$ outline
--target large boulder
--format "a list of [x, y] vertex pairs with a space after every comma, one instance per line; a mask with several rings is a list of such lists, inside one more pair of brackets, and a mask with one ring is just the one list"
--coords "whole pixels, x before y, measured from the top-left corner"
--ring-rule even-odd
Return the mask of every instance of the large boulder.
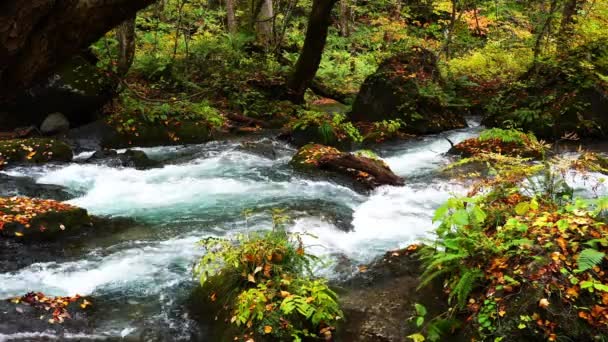
[[[419, 275], [424, 271], [417, 251], [418, 247], [414, 245], [403, 250], [387, 252], [384, 256], [365, 266], [360, 266], [360, 272], [341, 285], [340, 300], [345, 316], [345, 321], [338, 329], [338, 340], [342, 341], [365, 342], [370, 341], [399, 342], [412, 341], [407, 336], [421, 332], [423, 327], [417, 327], [413, 319], [417, 316], [414, 304], [422, 304], [428, 311], [426, 319], [433, 319], [448, 310], [447, 301], [444, 294], [441, 280], [437, 279], [427, 286], [417, 289], [421, 282]], [[461, 336], [457, 335], [445, 336], [445, 341], [465, 341]]]
[[57, 112], [48, 115], [42, 123], [40, 127], [40, 131], [44, 134], [49, 135], [66, 132], [69, 130], [70, 124], [67, 118], [62, 114]]
[[33, 138], [29, 139], [0, 140], [0, 166], [13, 163], [35, 163], [58, 162], [68, 162], [72, 160], [73, 156], [72, 149], [65, 143], [56, 139], [38, 138]]
[[49, 113], [61, 112], [73, 127], [85, 124], [95, 120], [99, 109], [112, 97], [114, 85], [98, 70], [96, 66], [84, 58], [79, 56], [68, 60], [44, 81], [24, 92], [4, 108], [0, 114], [0, 128], [12, 128], [31, 125], [40, 126]]
[[575, 133], [582, 138], [597, 137], [608, 138], [608, 82], [605, 75], [608, 75], [608, 40], [604, 39], [578, 47], [573, 50], [565, 52], [553, 60], [539, 62], [516, 82], [496, 96], [486, 107], [488, 115], [482, 122], [485, 126], [500, 127], [514, 127], [533, 132], [540, 138], [551, 140], [559, 139], [569, 133]]
[[38, 184], [35, 179], [28, 177], [11, 176], [6, 174], [0, 173], [0, 197], [5, 197], [24, 196], [58, 200], [62, 201], [67, 200], [73, 197], [62, 186], [47, 184]]
[[85, 209], [52, 200], [47, 200], [25, 197], [0, 197], [0, 237], [4, 237], [17, 238], [26, 240], [35, 239], [43, 239], [48, 240], [53, 239], [65, 233], [73, 233], [84, 226], [91, 226], [91, 219]]
[[415, 47], [410, 50], [385, 60], [380, 66], [377, 71], [366, 79], [355, 101], [350, 117], [351, 121], [368, 122], [380, 122], [386, 120], [402, 120], [405, 125], [403, 129], [406, 133], [423, 134], [436, 133], [447, 130], [466, 127], [466, 121], [462, 115], [449, 107], [444, 89], [445, 81], [441, 78], [437, 63], [437, 58], [432, 52], [422, 48]]
[[100, 150], [95, 152], [87, 161], [92, 163], [101, 164], [113, 167], [129, 167], [143, 170], [161, 166], [160, 163], [149, 158], [144, 151], [129, 149], [121, 154], [114, 150]]
[[315, 144], [308, 144], [301, 148], [291, 160], [291, 164], [295, 169], [303, 172], [312, 173], [323, 171], [352, 180], [357, 185], [362, 186], [367, 189], [373, 189], [379, 186], [386, 185], [401, 186], [405, 184], [402, 178], [394, 174], [385, 162], [378, 158], [371, 156], [342, 152], [335, 148], [323, 145]]

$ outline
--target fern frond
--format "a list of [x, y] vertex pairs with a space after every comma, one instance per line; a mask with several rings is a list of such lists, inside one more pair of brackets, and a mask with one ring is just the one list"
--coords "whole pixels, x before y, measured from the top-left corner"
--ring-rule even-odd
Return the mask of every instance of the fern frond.
[[578, 272], [582, 272], [592, 268], [600, 264], [603, 260], [606, 255], [604, 253], [592, 248], [588, 248], [580, 252], [578, 259]]
[[458, 280], [456, 284], [452, 289], [450, 296], [450, 301], [453, 297], [457, 297], [458, 305], [461, 308], [465, 306], [469, 295], [476, 286], [476, 281], [483, 278], [483, 273], [480, 269], [465, 268], [461, 276]]

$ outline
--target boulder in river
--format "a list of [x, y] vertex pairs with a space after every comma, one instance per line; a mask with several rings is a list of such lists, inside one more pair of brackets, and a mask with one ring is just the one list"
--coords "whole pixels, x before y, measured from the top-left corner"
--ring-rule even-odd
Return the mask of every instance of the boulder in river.
[[113, 167], [130, 167], [142, 170], [148, 169], [160, 166], [160, 163], [150, 159], [144, 151], [129, 149], [121, 154], [114, 150], [98, 150], [86, 161], [89, 162], [102, 164]]
[[13, 176], [0, 173], [0, 197], [4, 197], [23, 196], [57, 200], [64, 201], [73, 197], [61, 186], [48, 184], [38, 184], [35, 179], [28, 177]]
[[[433, 318], [448, 311], [447, 301], [442, 290], [442, 281], [438, 280], [429, 285], [419, 289], [420, 281], [419, 277], [423, 270], [419, 258], [413, 245], [407, 249], [389, 252], [383, 257], [377, 260], [368, 266], [360, 266], [361, 272], [341, 285], [342, 289], [339, 293], [341, 305], [345, 314], [345, 322], [338, 330], [338, 340], [357, 342], [377, 341], [390, 342], [404, 342], [409, 340], [407, 336], [420, 332], [421, 328], [417, 327], [411, 319], [416, 317], [415, 303], [422, 304], [428, 311], [427, 318]], [[458, 336], [450, 336], [446, 341], [457, 341], [464, 340]]]
[[85, 209], [52, 200], [47, 200], [25, 197], [0, 197], [0, 236], [9, 237], [27, 240], [34, 239], [41, 239], [45, 240], [55, 238], [65, 233], [69, 233], [82, 227], [91, 225], [91, 219]]
[[85, 331], [89, 324], [87, 312], [92, 307], [92, 303], [87, 298], [79, 296], [67, 297], [49, 297], [42, 293], [38, 292], [31, 292], [22, 296], [5, 300], [0, 300], [0, 331], [5, 334], [18, 336], [21, 334], [22, 339], [37, 340], [45, 340], [43, 336], [49, 331], [62, 332], [74, 332]]
[[387, 120], [400, 120], [405, 123], [404, 132], [416, 134], [425, 134], [436, 133], [447, 130], [466, 127], [466, 121], [463, 116], [449, 106], [445, 94], [445, 83], [440, 74], [437, 64], [437, 58], [431, 51], [418, 47], [392, 57], [382, 62], [377, 71], [366, 79], [355, 101], [350, 117], [351, 121], [366, 122], [381, 122]]
[[382, 185], [387, 185], [400, 186], [404, 185], [404, 180], [400, 177], [394, 174], [385, 162], [380, 159], [340, 151], [336, 148], [318, 144], [308, 144], [301, 148], [291, 160], [291, 164], [296, 170], [305, 171], [323, 170], [335, 174], [345, 176], [368, 189], [372, 189]]
[[0, 140], [0, 165], [20, 162], [29, 163], [62, 162], [68, 162], [72, 160], [73, 154], [72, 149], [65, 143], [56, 139], [40, 138], [32, 138], [28, 139]]

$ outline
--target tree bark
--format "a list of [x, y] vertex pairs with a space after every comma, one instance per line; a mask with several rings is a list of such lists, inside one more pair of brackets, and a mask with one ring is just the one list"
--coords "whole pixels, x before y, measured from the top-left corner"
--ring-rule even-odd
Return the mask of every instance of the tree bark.
[[535, 69], [542, 49], [542, 41], [545, 37], [545, 36], [550, 34], [550, 30], [551, 24], [557, 8], [557, 0], [552, 0], [549, 11], [548, 16], [539, 32], [535, 42], [535, 45], [533, 51], [534, 55], [532, 69]]
[[362, 183], [367, 184], [371, 189], [381, 185], [404, 186], [404, 179], [396, 175], [388, 167], [382, 166], [375, 160], [365, 157], [359, 157], [349, 153], [341, 153], [339, 154], [329, 154], [321, 157], [318, 162], [320, 168], [336, 171], [344, 174], [349, 173], [349, 170], [356, 170], [356, 172], [364, 172], [371, 176], [371, 179], [360, 179]]
[[116, 37], [119, 43], [118, 70], [118, 74], [122, 76], [126, 75], [133, 62], [135, 51], [135, 17], [132, 17], [119, 25], [116, 30]]
[[57, 65], [92, 43], [110, 29], [132, 16], [139, 10], [155, 1], [153, 0], [4, 0], [0, 5], [0, 104], [11, 99], [19, 92], [48, 76]]
[[331, 11], [338, 0], [314, 0], [311, 13], [309, 17], [306, 35], [304, 45], [293, 72], [288, 82], [289, 94], [290, 99], [296, 103], [303, 103], [305, 91], [309, 87], [310, 83], [315, 76], [320, 64], [327, 37], [329, 27], [331, 23]]
[[227, 15], [227, 27], [229, 32], [232, 33], [236, 33], [238, 29], [235, 10], [234, 0], [225, 0], [225, 3]]
[[258, 39], [264, 46], [269, 47], [274, 43], [274, 15], [273, 0], [263, 0], [259, 13], [256, 20], [256, 28]]
[[560, 27], [558, 34], [558, 50], [564, 50], [568, 45], [568, 41], [571, 37], [573, 33], [575, 21], [575, 16], [578, 12], [583, 6], [586, 0], [567, 0], [564, 5]]
[[340, 0], [340, 31], [342, 36], [345, 37], [349, 37], [351, 32], [350, 27], [350, 9], [349, 0]]

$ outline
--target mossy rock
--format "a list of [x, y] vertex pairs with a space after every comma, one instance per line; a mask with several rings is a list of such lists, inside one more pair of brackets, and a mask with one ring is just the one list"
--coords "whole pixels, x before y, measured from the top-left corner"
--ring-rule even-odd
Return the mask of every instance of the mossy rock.
[[298, 151], [293, 157], [290, 163], [294, 168], [301, 170], [312, 170], [318, 168], [320, 158], [327, 155], [334, 154], [340, 154], [341, 152], [336, 148], [319, 144], [307, 144], [298, 150]]
[[441, 78], [436, 56], [430, 51], [419, 47], [415, 47], [410, 50], [385, 60], [379, 67], [377, 71], [366, 79], [355, 101], [352, 111], [349, 115], [351, 120], [355, 122], [379, 122], [387, 120], [402, 120], [405, 124], [403, 131], [407, 133], [418, 134], [425, 134], [436, 133], [447, 130], [466, 127], [466, 121], [463, 116], [449, 107], [445, 90], [445, 81]]
[[366, 156], [343, 152], [333, 147], [317, 144], [308, 144], [301, 148], [292, 159], [290, 163], [296, 170], [305, 172], [314, 175], [317, 173], [325, 174], [333, 178], [349, 182], [354, 185], [355, 189], [361, 189], [370, 190], [382, 185], [387, 185], [400, 186], [404, 184], [402, 178], [394, 174], [387, 164], [378, 158], [371, 158]]
[[25, 139], [0, 140], [0, 165], [3, 160], [5, 164], [17, 163], [21, 162], [26, 163], [68, 162], [72, 160], [73, 156], [72, 149], [65, 143], [56, 139], [40, 138], [30, 138]]
[[134, 130], [128, 131], [116, 130], [103, 139], [102, 146], [110, 148], [122, 148], [132, 146], [144, 146], [175, 145], [204, 143], [212, 139], [211, 131], [207, 123], [203, 122], [186, 121], [176, 124], [165, 125], [161, 124], [151, 124], [139, 125]]
[[540, 62], [518, 80], [502, 91], [486, 106], [487, 115], [482, 122], [487, 127], [515, 127], [535, 133], [538, 137], [549, 140], [557, 140], [570, 133], [575, 133], [582, 138], [608, 138], [608, 83], [601, 75], [608, 75], [608, 39], [603, 39], [565, 52], [553, 60]]
[[72, 233], [80, 228], [91, 225], [91, 219], [85, 209], [52, 200], [47, 200], [24, 197], [18, 197], [4, 198], [0, 197], [0, 236], [7, 237], [17, 238], [25, 240], [36, 239], [41, 239], [48, 240], [56, 238], [64, 234]]
[[470, 138], [472, 139], [467, 139], [453, 146], [448, 153], [459, 155], [463, 157], [474, 157], [482, 154], [495, 153], [513, 157], [534, 158], [542, 158], [546, 152], [538, 142], [534, 144], [532, 142], [521, 144], [514, 142], [506, 142], [496, 138], [485, 140], [478, 138]]

